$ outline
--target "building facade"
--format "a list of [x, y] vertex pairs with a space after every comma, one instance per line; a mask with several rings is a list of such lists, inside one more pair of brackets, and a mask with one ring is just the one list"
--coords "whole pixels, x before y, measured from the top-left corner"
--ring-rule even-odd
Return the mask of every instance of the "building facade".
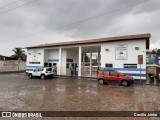
[[[110, 69], [117, 70], [125, 74], [131, 75], [132, 76], [136, 79], [140, 79], [145, 80], [146, 78], [146, 49], [149, 49], [149, 43], [151, 35], [148, 33], [144, 34], [130, 35], [124, 36], [112, 37], [95, 39], [87, 40], [76, 41], [66, 42], [47, 44], [28, 47], [27, 48], [27, 56], [26, 71], [27, 71], [46, 66], [53, 67], [53, 66], [57, 66], [57, 75], [71, 75], [71, 67], [73, 70], [75, 75], [82, 76], [91, 76], [93, 75], [92, 56], [93, 53], [97, 53], [97, 64], [97, 69], [101, 69], [105, 70]], [[90, 66], [87, 66], [89, 70], [87, 74], [84, 70], [85, 66], [85, 55], [86, 53], [90, 54]], [[143, 61], [143, 63], [139, 64], [138, 63], [138, 55], [142, 55]]]

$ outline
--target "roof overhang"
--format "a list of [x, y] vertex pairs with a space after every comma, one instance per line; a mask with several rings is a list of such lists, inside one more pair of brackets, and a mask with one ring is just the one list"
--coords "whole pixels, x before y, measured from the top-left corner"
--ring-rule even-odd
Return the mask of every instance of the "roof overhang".
[[26, 47], [27, 49], [38, 48], [54, 47], [64, 46], [71, 45], [69, 46], [76, 45], [90, 44], [99, 43], [110, 42], [121, 41], [136, 40], [144, 40], [145, 38], [146, 42], [146, 49], [149, 49], [150, 43], [150, 39], [151, 35], [150, 33], [147, 33], [143, 34], [138, 34], [134, 35], [120, 36], [114, 37], [100, 38], [96, 39], [84, 40], [76, 41], [64, 42], [54, 43], [46, 44], [38, 45], [34, 46]]

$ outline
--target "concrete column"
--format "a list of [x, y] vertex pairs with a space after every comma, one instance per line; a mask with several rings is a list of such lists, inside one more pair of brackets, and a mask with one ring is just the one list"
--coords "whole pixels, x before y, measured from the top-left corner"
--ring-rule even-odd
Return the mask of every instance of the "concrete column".
[[58, 75], [61, 75], [61, 67], [62, 61], [61, 63], [62, 57], [62, 50], [63, 49], [59, 48], [59, 64]]
[[83, 63], [82, 61], [83, 65], [83, 70], [82, 74], [84, 75], [85, 71], [84, 67], [85, 65], [85, 53], [83, 53]]
[[98, 69], [100, 66], [100, 49], [98, 49]]
[[85, 53], [83, 53], [83, 68], [85, 65]]
[[92, 76], [92, 53], [90, 53], [90, 76]]
[[82, 54], [82, 48], [83, 47], [79, 46], [79, 59], [78, 72], [78, 76], [81, 76], [81, 68], [82, 60], [81, 62]]

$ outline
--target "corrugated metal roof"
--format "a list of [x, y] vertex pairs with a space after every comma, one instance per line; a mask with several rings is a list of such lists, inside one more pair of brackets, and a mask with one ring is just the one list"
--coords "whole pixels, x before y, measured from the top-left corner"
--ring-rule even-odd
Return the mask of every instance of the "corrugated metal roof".
[[123, 36], [109, 37], [105, 38], [91, 39], [87, 40], [73, 41], [66, 42], [52, 43], [39, 45], [27, 47], [27, 49], [32, 48], [38, 48], [53, 47], [62, 46], [71, 45], [75, 45], [86, 44], [97, 43], [108, 42], [117, 41], [132, 40], [146, 39], [147, 41], [147, 48], [149, 48], [149, 39], [151, 36], [151, 34], [149, 33], [144, 33], [146, 34], [141, 34], [131, 35]]

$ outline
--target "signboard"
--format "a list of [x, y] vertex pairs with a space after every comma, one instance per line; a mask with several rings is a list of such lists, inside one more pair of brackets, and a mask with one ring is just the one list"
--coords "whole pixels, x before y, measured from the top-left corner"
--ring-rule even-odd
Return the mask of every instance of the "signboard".
[[32, 54], [32, 61], [38, 61], [38, 54], [35, 50]]
[[118, 44], [120, 45], [116, 45], [116, 60], [126, 60], [127, 58], [127, 44]]
[[138, 64], [143, 64], [143, 55], [138, 55]]
[[73, 62], [73, 59], [71, 59], [67, 58], [66, 61], [69, 62]]
[[157, 55], [153, 54], [149, 55], [149, 53], [146, 57], [146, 60], [147, 64], [158, 64], [158, 59]]

